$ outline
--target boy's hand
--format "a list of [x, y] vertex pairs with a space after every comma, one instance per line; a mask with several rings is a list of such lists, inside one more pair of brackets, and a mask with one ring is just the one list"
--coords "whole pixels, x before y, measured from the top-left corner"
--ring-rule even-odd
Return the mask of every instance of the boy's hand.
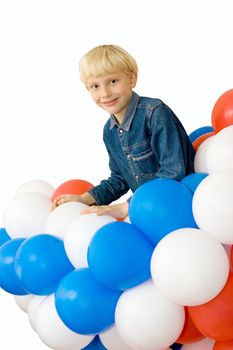
[[87, 205], [91, 205], [91, 204], [95, 203], [95, 198], [88, 192], [86, 192], [80, 195], [68, 194], [63, 194], [54, 199], [52, 206], [53, 209], [60, 205], [65, 203], [68, 202], [74, 201], [83, 203]]
[[81, 214], [86, 214], [95, 213], [99, 216], [104, 215], [108, 215], [117, 218], [125, 218], [128, 214], [128, 202], [124, 202], [124, 203], [109, 205], [96, 206], [92, 206], [82, 211]]
[[81, 195], [64, 194], [61, 195], [54, 199], [53, 203], [52, 205], [53, 209], [62, 204], [64, 204], [64, 203], [73, 201], [82, 202], [82, 200]]

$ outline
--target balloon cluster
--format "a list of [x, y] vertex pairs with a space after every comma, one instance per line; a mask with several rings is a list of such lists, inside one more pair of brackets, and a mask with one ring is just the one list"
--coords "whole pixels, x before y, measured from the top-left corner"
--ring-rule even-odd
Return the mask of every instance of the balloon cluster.
[[22, 185], [5, 209], [4, 226], [0, 231], [0, 285], [7, 292], [15, 295], [16, 302], [28, 315], [30, 324], [45, 344], [54, 350], [92, 349], [128, 350], [132, 349], [145, 350], [190, 349], [227, 350], [233, 348], [233, 272], [233, 116], [233, 90], [229, 90], [217, 100], [212, 113], [212, 126], [201, 127], [189, 135], [196, 151], [195, 162], [195, 173], [187, 176], [179, 182], [171, 179], [158, 179], [147, 182], [133, 194], [129, 208], [129, 217], [122, 222], [109, 216], [80, 215], [86, 205], [76, 202], [65, 203], [51, 211], [51, 200], [63, 193], [80, 194], [89, 190], [93, 185], [83, 180], [70, 180], [60, 185], [56, 190], [47, 182], [39, 180], [30, 181]]

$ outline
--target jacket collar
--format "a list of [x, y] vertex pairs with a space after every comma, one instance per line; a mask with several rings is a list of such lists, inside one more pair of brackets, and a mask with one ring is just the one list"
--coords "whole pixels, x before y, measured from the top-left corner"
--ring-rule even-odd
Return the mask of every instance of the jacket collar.
[[139, 95], [133, 91], [132, 94], [130, 101], [127, 108], [123, 122], [119, 125], [114, 115], [110, 115], [110, 130], [115, 126], [119, 127], [124, 130], [127, 131], [129, 131], [131, 124], [135, 114], [139, 98]]

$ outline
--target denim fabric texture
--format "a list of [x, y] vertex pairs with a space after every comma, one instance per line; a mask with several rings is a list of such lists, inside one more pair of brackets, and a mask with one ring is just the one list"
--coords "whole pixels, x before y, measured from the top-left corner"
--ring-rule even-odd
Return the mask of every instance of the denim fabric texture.
[[130, 189], [134, 192], [139, 186], [148, 181], [157, 178], [168, 178], [180, 180], [187, 175], [194, 172], [194, 157], [195, 153], [188, 136], [183, 126], [177, 117], [169, 107], [160, 99], [144, 97], [140, 97], [133, 91], [122, 125], [118, 125], [117, 121], [112, 114], [104, 126], [103, 139], [109, 155], [109, 165], [111, 173], [108, 179], [101, 181], [101, 183], [89, 191], [96, 200], [96, 204], [100, 205], [109, 204], [124, 195]]

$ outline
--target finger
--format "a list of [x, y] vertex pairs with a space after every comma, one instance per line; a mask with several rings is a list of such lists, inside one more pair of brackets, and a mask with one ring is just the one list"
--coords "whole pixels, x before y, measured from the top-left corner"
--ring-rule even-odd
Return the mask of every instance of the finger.
[[98, 211], [98, 207], [90, 207], [81, 211], [81, 214], [85, 214], [96, 213]]
[[55, 204], [55, 208], [67, 202], [68, 201], [66, 197], [62, 197], [59, 199], [58, 197]]
[[98, 206], [94, 205], [90, 207], [85, 209], [81, 212], [81, 214], [85, 214], [96, 213], [97, 214], [102, 211], [104, 206]]
[[52, 204], [53, 208], [55, 208], [60, 204], [58, 204], [61, 199], [63, 196], [64, 195], [60, 195], [54, 199]]
[[66, 197], [63, 197], [59, 199], [57, 203], [58, 206], [67, 202], [67, 201]]
[[101, 216], [106, 214], [106, 212], [104, 211], [99, 211], [98, 213], [97, 211], [97, 216]]
[[57, 205], [57, 200], [55, 199], [52, 203], [52, 208], [55, 209], [56, 208], [58, 204]]
[[68, 194], [61, 194], [55, 198], [54, 201], [59, 201], [59, 200], [68, 196], [70, 195]]
[[109, 215], [110, 212], [111, 214], [111, 211], [109, 207], [108, 206], [104, 207], [106, 206], [103, 206], [99, 207], [99, 208], [97, 212], [96, 212], [98, 216], [105, 215]]

